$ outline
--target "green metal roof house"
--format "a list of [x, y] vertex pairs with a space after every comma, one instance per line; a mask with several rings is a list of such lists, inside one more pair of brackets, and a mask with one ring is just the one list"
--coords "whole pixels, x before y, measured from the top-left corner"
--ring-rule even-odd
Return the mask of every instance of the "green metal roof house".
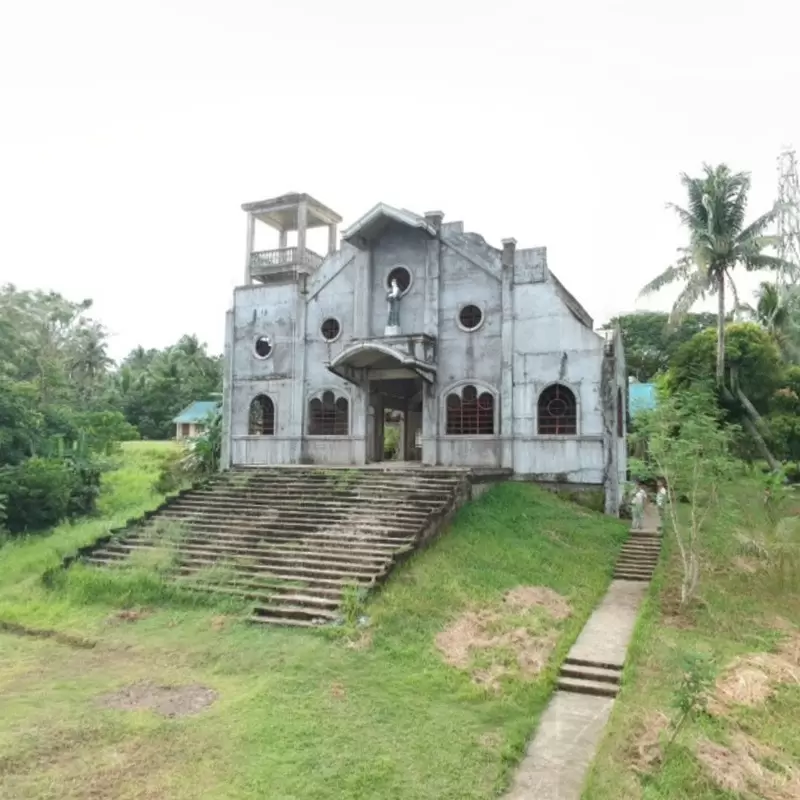
[[187, 438], [192, 438], [202, 434], [205, 429], [209, 416], [215, 412], [220, 405], [219, 401], [194, 401], [172, 420], [176, 425], [176, 440], [181, 440]]

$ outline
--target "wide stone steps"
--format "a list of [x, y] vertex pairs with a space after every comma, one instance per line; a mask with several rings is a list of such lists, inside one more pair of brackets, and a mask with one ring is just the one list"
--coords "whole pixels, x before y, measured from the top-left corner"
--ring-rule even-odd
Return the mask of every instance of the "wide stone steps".
[[177, 496], [155, 514], [123, 530], [82, 558], [86, 563], [101, 568], [147, 567], [151, 563], [181, 584], [198, 591], [229, 594], [252, 602], [251, 621], [304, 627], [333, 622], [341, 617], [340, 606], [347, 592], [358, 588], [369, 589], [385, 578], [397, 560], [415, 548], [468, 492], [468, 471], [423, 469], [398, 470], [289, 468], [239, 469], [218, 476], [203, 486]]
[[[314, 519], [335, 518], [339, 516], [355, 517], [372, 520], [377, 515], [373, 503], [366, 503], [362, 505], [337, 503], [333, 502], [322, 505], [314, 501], [298, 501], [290, 505], [284, 505], [265, 502], [244, 505], [247, 501], [243, 500], [221, 503], [196, 499], [187, 499], [176, 502], [171, 508], [172, 511], [193, 514], [199, 513], [226, 516], [232, 513], [242, 518], [257, 517], [272, 513], [279, 513], [287, 518]], [[417, 522], [445, 503], [442, 501], [434, 504], [418, 504], [413, 511], [390, 507], [381, 509], [382, 514], [390, 513], [398, 519], [410, 522]]]
[[309, 536], [331, 536], [357, 538], [367, 541], [395, 542], [405, 538], [415, 538], [420, 527], [401, 523], [368, 524], [361, 522], [349, 522], [345, 519], [313, 521], [290, 521], [283, 517], [278, 520], [272, 519], [261, 520], [249, 518], [242, 520], [229, 516], [168, 514], [169, 508], [159, 514], [159, 519], [169, 519], [192, 530], [247, 533], [259, 534], [259, 539], [274, 535]]

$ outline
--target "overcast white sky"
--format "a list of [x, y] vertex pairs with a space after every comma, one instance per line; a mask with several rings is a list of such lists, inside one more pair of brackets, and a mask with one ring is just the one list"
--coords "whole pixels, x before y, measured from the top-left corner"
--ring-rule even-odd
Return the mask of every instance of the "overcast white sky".
[[[710, 160], [753, 172], [752, 213], [766, 210], [777, 194], [776, 160], [782, 144], [800, 144], [800, 4], [787, 0], [691, 0], [546, 3], [536, 0], [366, 2], [362, 0], [137, 0], [30, 0], [2, 5], [0, 31], [0, 282], [55, 289], [74, 299], [94, 298], [96, 314], [113, 333], [112, 355], [120, 357], [137, 344], [162, 347], [189, 331], [221, 350], [225, 309], [243, 272], [246, 220], [240, 203], [305, 190], [342, 214], [347, 225], [379, 201], [421, 212], [439, 208], [498, 247], [502, 237], [514, 236], [521, 247], [547, 245], [550, 266], [600, 324], [616, 313], [635, 309], [639, 286], [670, 263], [683, 236], [664, 202], [683, 200], [677, 176]], [[653, 305], [667, 307], [668, 294]]]

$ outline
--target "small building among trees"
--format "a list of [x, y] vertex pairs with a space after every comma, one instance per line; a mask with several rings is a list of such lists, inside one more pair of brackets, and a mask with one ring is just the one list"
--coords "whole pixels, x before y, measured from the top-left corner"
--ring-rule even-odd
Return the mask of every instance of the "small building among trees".
[[175, 439], [179, 441], [194, 438], [201, 435], [205, 432], [210, 417], [216, 412], [220, 405], [218, 401], [194, 401], [172, 420], [176, 427]]

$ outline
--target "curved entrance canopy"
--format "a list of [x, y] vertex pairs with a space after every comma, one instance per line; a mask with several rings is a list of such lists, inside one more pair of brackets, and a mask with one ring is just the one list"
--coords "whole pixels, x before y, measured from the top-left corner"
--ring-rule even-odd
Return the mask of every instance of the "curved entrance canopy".
[[357, 385], [366, 380], [379, 380], [405, 378], [420, 378], [432, 384], [436, 373], [435, 365], [422, 360], [395, 345], [380, 341], [368, 340], [351, 345], [334, 357], [328, 365], [330, 371]]

